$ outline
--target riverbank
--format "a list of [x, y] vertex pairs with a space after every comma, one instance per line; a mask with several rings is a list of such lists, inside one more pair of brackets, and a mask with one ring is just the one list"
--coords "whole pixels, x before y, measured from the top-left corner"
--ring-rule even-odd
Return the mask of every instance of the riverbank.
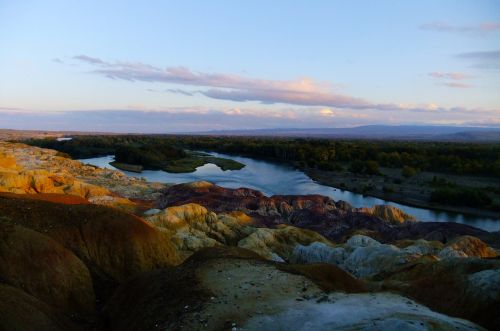
[[[382, 175], [374, 175], [356, 174], [346, 171], [326, 171], [315, 169], [307, 168], [302, 170], [312, 179], [320, 184], [365, 195], [414, 207], [430, 209], [437, 211], [458, 213], [476, 216], [500, 219], [500, 212], [485, 209], [462, 206], [452, 206], [439, 203], [434, 203], [429, 201], [433, 189], [429, 184], [433, 177], [437, 176], [461, 185], [486, 189], [492, 182], [492, 178], [482, 177], [477, 177], [457, 176], [426, 172], [419, 173], [411, 178], [405, 178], [397, 174], [397, 169], [393, 169], [381, 168]], [[490, 192], [495, 202], [498, 202], [500, 198], [496, 192]]]
[[[500, 206], [500, 193], [491, 184], [498, 181], [496, 178], [447, 174], [434, 172], [419, 172], [408, 178], [401, 175], [401, 169], [380, 167], [380, 175], [355, 174], [346, 170], [336, 171], [329, 171], [306, 167], [296, 162], [287, 162], [274, 158], [261, 157], [260, 160], [278, 165], [284, 165], [291, 166], [303, 172], [314, 181], [322, 185], [341, 190], [348, 191], [368, 197], [372, 197], [412, 207], [428, 209], [438, 212], [462, 214], [474, 217], [482, 217], [500, 220], [500, 212], [483, 208], [477, 208], [462, 206], [453, 206], [429, 201], [433, 188], [430, 184], [434, 177], [464, 187], [485, 189], [488, 193], [496, 206]], [[244, 154], [240, 156], [255, 158], [254, 156]], [[341, 165], [344, 169], [348, 168], [348, 163]]]

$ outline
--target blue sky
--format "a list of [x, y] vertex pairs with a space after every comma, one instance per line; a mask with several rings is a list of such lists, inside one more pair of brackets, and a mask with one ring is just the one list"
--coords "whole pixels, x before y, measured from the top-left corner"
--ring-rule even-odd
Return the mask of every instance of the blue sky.
[[370, 124], [434, 124], [500, 126], [500, 1], [488, 1], [215, 1], [0, 1], [0, 128], [161, 132], [282, 127], [340, 127]]

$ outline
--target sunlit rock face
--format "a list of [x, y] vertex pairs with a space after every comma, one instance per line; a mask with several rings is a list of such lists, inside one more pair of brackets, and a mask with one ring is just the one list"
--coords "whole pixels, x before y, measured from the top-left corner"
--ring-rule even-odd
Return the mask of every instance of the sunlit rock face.
[[444, 249], [439, 252], [438, 255], [441, 259], [447, 258], [460, 257], [479, 257], [483, 258], [492, 257], [496, 257], [497, 255], [494, 249], [493, 249], [479, 239], [471, 236], [463, 236], [456, 238], [447, 244]]
[[148, 220], [159, 227], [175, 230], [181, 228], [191, 226], [198, 226], [202, 227], [208, 223], [213, 222], [217, 217], [215, 213], [208, 211], [204, 206], [192, 203], [189, 204], [167, 208], [153, 215], [148, 217]]
[[0, 141], [0, 192], [8, 192], [20, 194], [30, 194], [49, 193], [74, 195], [89, 199], [92, 203], [117, 206], [134, 204], [126, 198], [156, 198], [164, 185], [157, 183], [148, 183], [140, 179], [126, 176], [120, 172], [107, 169], [101, 169], [59, 156], [56, 151]]
[[5, 192], [34, 194], [37, 193], [43, 193], [72, 194], [85, 197], [100, 195], [111, 194], [106, 189], [83, 183], [77, 180], [65, 170], [60, 168], [54, 171], [52, 164], [64, 165], [69, 169], [75, 169], [75, 166], [68, 162], [76, 162], [55, 155], [55, 151], [39, 149], [19, 144], [11, 144], [0, 141], [0, 155], [4, 161], [0, 163], [0, 191]]
[[388, 222], [392, 224], [399, 224], [411, 221], [416, 221], [415, 217], [412, 216], [393, 206], [387, 205], [377, 205], [370, 208], [363, 208], [357, 209], [365, 213], [370, 214]]
[[18, 167], [16, 163], [16, 159], [11, 155], [4, 152], [0, 152], [0, 168], [2, 171], [9, 170], [16, 170], [19, 168]]
[[313, 231], [282, 225], [274, 229], [258, 227], [252, 218], [241, 212], [222, 213], [218, 214], [209, 211], [203, 206], [193, 203], [170, 207], [144, 218], [159, 229], [172, 235], [172, 241], [178, 250], [185, 252], [184, 256], [203, 248], [224, 245], [237, 246], [251, 250], [265, 258], [280, 261], [288, 260], [296, 244], [309, 244], [313, 242], [319, 242], [330, 243], [326, 238]]
[[254, 230], [248, 226], [251, 222], [248, 218], [236, 215], [226, 214], [217, 215], [213, 212], [209, 212], [206, 208], [197, 204], [191, 203], [185, 205], [170, 207], [160, 211], [153, 215], [146, 216], [146, 220], [150, 222], [162, 231], [171, 234], [173, 243], [178, 250], [185, 252], [185, 254], [191, 253], [206, 247], [211, 247], [219, 245], [235, 245], [242, 237], [246, 236]]

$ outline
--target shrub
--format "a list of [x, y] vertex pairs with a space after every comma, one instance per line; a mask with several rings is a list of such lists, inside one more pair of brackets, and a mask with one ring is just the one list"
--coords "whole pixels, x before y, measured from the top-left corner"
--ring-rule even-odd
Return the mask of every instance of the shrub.
[[351, 162], [349, 167], [349, 171], [353, 173], [362, 173], [372, 175], [378, 175], [380, 174], [378, 162], [372, 160], [368, 161], [364, 161], [356, 160]]
[[452, 188], [457, 186], [456, 185], [454, 182], [449, 181], [445, 178], [441, 177], [433, 176], [433, 178], [431, 182], [429, 183], [434, 187], [448, 187]]
[[367, 184], [362, 187], [362, 192], [367, 192], [371, 191], [375, 188], [373, 184]]
[[321, 162], [318, 167], [319, 169], [329, 171], [342, 171], [343, 169], [343, 168], [340, 164], [333, 162]]
[[402, 175], [403, 176], [407, 178], [411, 177], [417, 174], [417, 170], [415, 168], [408, 166], [403, 166], [401, 173]]
[[394, 187], [388, 185], [384, 185], [383, 188], [383, 192], [387, 193], [391, 193], [395, 192], [395, 191]]

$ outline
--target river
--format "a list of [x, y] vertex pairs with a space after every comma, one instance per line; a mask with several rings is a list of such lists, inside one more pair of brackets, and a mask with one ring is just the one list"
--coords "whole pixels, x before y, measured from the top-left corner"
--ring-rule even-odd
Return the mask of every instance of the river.
[[[408, 206], [364, 195], [319, 184], [314, 181], [303, 172], [288, 166], [250, 158], [216, 153], [210, 153], [211, 155], [235, 160], [246, 165], [242, 170], [224, 171], [214, 164], [207, 164], [197, 168], [195, 172], [189, 173], [170, 173], [163, 171], [146, 170], [139, 174], [131, 172], [123, 171], [126, 175], [143, 177], [150, 181], [169, 183], [181, 183], [204, 180], [224, 187], [233, 188], [246, 187], [258, 190], [269, 196], [277, 194], [299, 195], [310, 194], [319, 194], [331, 197], [335, 200], [345, 200], [355, 207], [368, 207], [378, 204], [388, 204], [399, 208], [421, 221], [434, 221], [463, 223], [490, 231], [500, 231], [500, 221], [492, 218], [479, 217], [457, 213], [447, 212]], [[108, 164], [114, 160], [114, 156], [106, 156], [97, 158], [83, 159], [79, 161], [104, 168], [117, 169]]]

